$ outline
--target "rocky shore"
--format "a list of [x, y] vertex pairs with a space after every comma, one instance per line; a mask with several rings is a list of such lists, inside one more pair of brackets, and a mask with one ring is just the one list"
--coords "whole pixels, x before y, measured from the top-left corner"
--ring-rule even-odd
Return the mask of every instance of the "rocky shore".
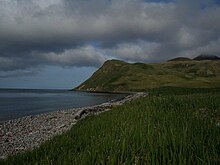
[[73, 125], [77, 123], [77, 121], [89, 115], [96, 114], [110, 110], [113, 106], [120, 105], [124, 104], [124, 103], [133, 99], [146, 96], [148, 94], [140, 92], [141, 93], [137, 93], [131, 94], [119, 100], [113, 100], [109, 102], [94, 106], [73, 109], [56, 111], [56, 112], [41, 114], [40, 115], [28, 116], [13, 120], [5, 121], [7, 122], [0, 123], [0, 159], [4, 159], [9, 155], [13, 155], [17, 153], [26, 151], [27, 150], [31, 150], [40, 145], [41, 143], [46, 141], [57, 135], [61, 134], [66, 131], [70, 129]]

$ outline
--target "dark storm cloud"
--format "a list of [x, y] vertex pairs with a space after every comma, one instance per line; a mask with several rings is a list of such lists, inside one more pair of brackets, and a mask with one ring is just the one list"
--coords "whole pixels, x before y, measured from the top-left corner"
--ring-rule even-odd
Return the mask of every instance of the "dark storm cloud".
[[53, 0], [46, 1], [42, 0], [2, 0], [0, 3], [0, 71], [13, 71], [19, 69], [25, 69], [48, 65], [55, 65], [63, 67], [79, 66], [92, 66], [99, 67], [106, 59], [113, 58], [118, 58], [130, 61], [156, 61], [179, 56], [194, 56], [203, 53], [214, 53], [219, 54], [220, 28], [220, 23], [219, 19], [220, 11], [220, 6], [213, 0], [180, 0], [164, 2], [157, 2], [138, 0]]

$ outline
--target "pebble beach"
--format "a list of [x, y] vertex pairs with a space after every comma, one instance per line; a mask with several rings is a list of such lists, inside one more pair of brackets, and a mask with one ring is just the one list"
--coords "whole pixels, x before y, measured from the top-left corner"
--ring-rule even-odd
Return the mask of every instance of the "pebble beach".
[[71, 129], [73, 125], [83, 118], [89, 115], [94, 115], [110, 110], [114, 106], [121, 105], [131, 100], [141, 97], [144, 97], [148, 94], [141, 92], [139, 93], [130, 94], [123, 98], [119, 100], [114, 100], [94, 106], [79, 108], [64, 110], [37, 115], [27, 116], [20, 118], [12, 120], [5, 121], [0, 123], [0, 159], [4, 159], [8, 157], [6, 156], [12, 155], [29, 150], [32, 150], [37, 147], [42, 143], [48, 140], [57, 135], [59, 135]]

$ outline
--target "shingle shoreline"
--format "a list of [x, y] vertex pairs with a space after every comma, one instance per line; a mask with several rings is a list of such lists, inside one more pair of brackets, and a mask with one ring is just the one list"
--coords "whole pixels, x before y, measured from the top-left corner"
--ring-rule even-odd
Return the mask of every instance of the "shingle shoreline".
[[140, 92], [138, 93], [131, 94], [121, 99], [111, 101], [97, 105], [88, 107], [70, 109], [47, 113], [38, 115], [28, 116], [12, 120], [7, 121], [0, 123], [0, 159], [3, 159], [10, 155], [13, 155], [17, 153], [26, 151], [27, 150], [31, 150], [38, 146], [42, 143], [50, 139], [55, 136], [63, 133], [70, 129], [73, 125], [77, 123], [77, 121], [89, 115], [96, 114], [110, 110], [114, 106], [123, 104], [127, 102], [136, 98], [143, 97], [147, 95], [147, 93]]

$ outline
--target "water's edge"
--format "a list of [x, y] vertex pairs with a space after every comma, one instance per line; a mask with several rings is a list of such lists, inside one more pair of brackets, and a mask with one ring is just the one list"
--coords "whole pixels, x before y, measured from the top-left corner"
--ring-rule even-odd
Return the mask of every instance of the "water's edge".
[[77, 108], [96, 105], [116, 99], [119, 99], [129, 94], [105, 93], [86, 92], [78, 91], [58, 90], [26, 89], [0, 89], [0, 123], [4, 121], [16, 119], [26, 116], [35, 115], [61, 110]]
[[128, 95], [123, 98], [116, 100], [111, 101], [104, 103], [98, 105], [80, 108], [77, 108], [66, 110], [52, 112], [36, 115], [27, 116], [20, 118], [12, 120], [4, 121], [0, 124], [0, 159], [4, 159], [8, 157], [7, 156], [33, 149], [39, 146], [41, 143], [46, 141], [57, 135], [61, 134], [69, 129], [81, 119], [89, 115], [101, 113], [110, 110], [114, 106], [121, 105], [136, 98], [143, 97], [147, 96], [147, 93], [139, 92], [140, 93], [135, 93]]

